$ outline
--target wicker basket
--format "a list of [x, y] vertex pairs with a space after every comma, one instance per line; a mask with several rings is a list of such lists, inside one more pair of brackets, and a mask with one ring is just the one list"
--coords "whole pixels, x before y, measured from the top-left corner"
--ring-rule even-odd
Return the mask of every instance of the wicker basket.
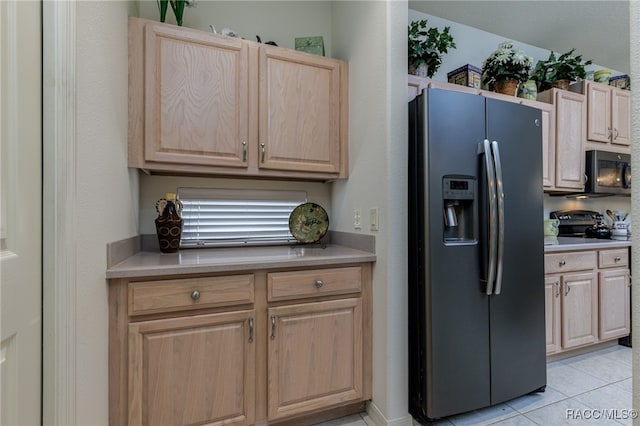
[[564, 90], [569, 90], [570, 81], [566, 79], [562, 79], [564, 80], [558, 80], [552, 83], [552, 85], [555, 89], [556, 88]]
[[494, 92], [512, 96], [515, 96], [518, 84], [517, 80], [507, 80], [501, 83], [503, 87], [500, 87], [500, 83], [496, 82], [493, 87]]

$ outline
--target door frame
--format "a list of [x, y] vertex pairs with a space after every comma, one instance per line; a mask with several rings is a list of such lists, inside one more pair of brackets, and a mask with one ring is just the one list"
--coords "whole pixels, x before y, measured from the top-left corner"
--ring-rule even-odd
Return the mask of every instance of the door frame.
[[42, 1], [43, 95], [43, 201], [43, 354], [42, 402], [43, 424], [76, 424], [76, 291], [77, 287], [76, 266], [76, 133], [76, 0], [60, 1]]

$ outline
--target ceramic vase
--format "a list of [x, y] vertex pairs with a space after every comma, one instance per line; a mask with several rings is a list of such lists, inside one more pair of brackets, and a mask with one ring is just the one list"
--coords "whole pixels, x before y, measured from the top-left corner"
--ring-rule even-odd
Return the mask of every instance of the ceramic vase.
[[409, 73], [416, 76], [421, 77], [428, 78], [428, 66], [423, 63], [416, 67], [412, 65], [409, 66]]
[[518, 97], [525, 99], [532, 100], [537, 100], [537, 86], [535, 80], [528, 80], [520, 84], [519, 88]]
[[183, 221], [181, 218], [161, 217], [155, 221], [158, 240], [160, 251], [164, 253], [174, 253], [179, 250], [182, 230]]

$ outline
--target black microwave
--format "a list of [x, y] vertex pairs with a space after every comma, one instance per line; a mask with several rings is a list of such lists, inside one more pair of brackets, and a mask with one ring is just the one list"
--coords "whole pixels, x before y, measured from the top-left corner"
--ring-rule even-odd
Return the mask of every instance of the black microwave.
[[591, 150], [586, 152], [586, 165], [585, 169], [586, 173], [585, 192], [589, 194], [612, 195], [631, 195], [631, 155], [597, 150]]

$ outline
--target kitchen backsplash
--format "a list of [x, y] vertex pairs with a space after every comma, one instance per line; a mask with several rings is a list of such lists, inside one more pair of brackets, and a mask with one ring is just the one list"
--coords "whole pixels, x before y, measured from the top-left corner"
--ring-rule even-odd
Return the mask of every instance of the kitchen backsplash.
[[544, 218], [549, 218], [549, 213], [553, 211], [568, 209], [575, 210], [590, 210], [602, 213], [607, 209], [614, 211], [618, 211], [631, 212], [631, 197], [615, 196], [584, 199], [576, 199], [566, 198], [562, 196], [551, 196], [545, 193], [544, 198]]

